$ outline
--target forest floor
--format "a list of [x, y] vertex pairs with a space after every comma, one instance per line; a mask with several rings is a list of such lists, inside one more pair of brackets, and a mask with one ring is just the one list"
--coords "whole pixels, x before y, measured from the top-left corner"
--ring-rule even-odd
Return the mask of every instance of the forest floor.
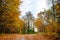
[[49, 38], [44, 36], [41, 34], [1, 34], [0, 36], [0, 40], [52, 40], [50, 39]]

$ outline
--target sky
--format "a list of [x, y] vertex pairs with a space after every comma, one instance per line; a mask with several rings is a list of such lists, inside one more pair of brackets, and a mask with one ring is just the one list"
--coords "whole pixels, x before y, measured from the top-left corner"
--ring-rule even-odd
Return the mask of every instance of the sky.
[[25, 12], [31, 11], [31, 12], [35, 18], [36, 16], [37, 18], [37, 15], [39, 12], [45, 10], [43, 9], [47, 9], [47, 7], [46, 0], [20, 0], [24, 2], [20, 5], [21, 16], [23, 16], [27, 13]]

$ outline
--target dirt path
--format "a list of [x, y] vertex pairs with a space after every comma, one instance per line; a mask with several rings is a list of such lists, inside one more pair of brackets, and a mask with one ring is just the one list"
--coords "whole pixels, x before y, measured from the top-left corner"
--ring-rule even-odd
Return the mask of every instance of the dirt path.
[[24, 35], [16, 34], [7, 34], [5, 35], [0, 35], [0, 40], [51, 40], [47, 38], [46, 37], [40, 34], [28, 34]]

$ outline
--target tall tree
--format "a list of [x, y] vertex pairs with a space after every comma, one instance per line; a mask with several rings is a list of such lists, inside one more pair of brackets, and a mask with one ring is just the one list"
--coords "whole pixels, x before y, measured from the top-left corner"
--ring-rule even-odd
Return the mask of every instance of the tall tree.
[[[27, 28], [28, 26], [27, 31], [29, 34], [29, 29], [33, 28], [33, 25], [34, 25], [33, 22], [34, 18], [30, 11], [28, 12], [27, 12], [24, 18], [26, 20]], [[33, 29], [33, 30], [34, 30], [35, 29]]]
[[20, 14], [18, 6], [20, 5], [20, 1], [18, 0], [19, 1], [15, 0], [0, 0], [0, 33], [19, 33], [20, 32], [19, 29], [17, 29], [20, 25], [19, 12]]
[[53, 7], [55, 7], [56, 17], [57, 21], [60, 22], [60, 2], [58, 1], [56, 5]]

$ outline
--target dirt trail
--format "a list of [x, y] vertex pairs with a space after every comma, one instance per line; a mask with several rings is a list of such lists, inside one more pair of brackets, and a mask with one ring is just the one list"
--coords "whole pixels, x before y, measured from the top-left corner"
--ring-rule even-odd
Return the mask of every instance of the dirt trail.
[[51, 40], [41, 34], [28, 34], [24, 35], [18, 34], [8, 34], [4, 35], [0, 35], [0, 40]]

